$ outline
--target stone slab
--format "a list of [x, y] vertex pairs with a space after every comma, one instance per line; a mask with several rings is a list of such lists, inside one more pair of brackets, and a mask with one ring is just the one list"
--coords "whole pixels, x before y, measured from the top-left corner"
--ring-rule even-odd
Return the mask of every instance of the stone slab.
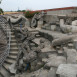
[[66, 58], [62, 56], [57, 56], [53, 57], [52, 56], [49, 60], [48, 58], [48, 63], [46, 63], [44, 67], [48, 68], [53, 67], [57, 67], [61, 64], [66, 64]]
[[77, 51], [74, 49], [72, 49], [64, 48], [64, 51], [67, 55], [67, 63], [76, 64], [77, 62]]
[[58, 68], [56, 74], [60, 77], [76, 77], [77, 73], [77, 64], [61, 64]]

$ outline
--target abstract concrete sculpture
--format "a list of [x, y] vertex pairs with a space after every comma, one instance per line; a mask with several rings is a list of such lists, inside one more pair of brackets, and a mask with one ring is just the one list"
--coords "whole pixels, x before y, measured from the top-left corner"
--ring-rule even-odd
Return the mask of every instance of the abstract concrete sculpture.
[[45, 14], [46, 13], [38, 13], [40, 14], [35, 14], [33, 18], [32, 19], [31, 23], [31, 27], [37, 27], [37, 21], [41, 19], [42, 19]]
[[7, 18], [8, 23], [9, 21], [13, 24], [15, 24], [19, 23], [23, 18], [26, 22], [28, 19], [21, 15], [20, 16], [19, 15], [17, 19], [16, 17], [16, 19], [9, 16]]

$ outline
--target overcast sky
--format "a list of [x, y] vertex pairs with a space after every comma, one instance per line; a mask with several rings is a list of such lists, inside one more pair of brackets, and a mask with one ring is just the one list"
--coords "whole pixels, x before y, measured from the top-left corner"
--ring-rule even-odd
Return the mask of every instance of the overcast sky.
[[18, 10], [18, 8], [21, 10], [31, 9], [32, 10], [37, 10], [48, 9], [57, 8], [64, 7], [77, 6], [77, 0], [2, 0], [2, 4], [1, 2], [0, 7], [5, 11], [12, 11], [10, 10], [14, 11]]

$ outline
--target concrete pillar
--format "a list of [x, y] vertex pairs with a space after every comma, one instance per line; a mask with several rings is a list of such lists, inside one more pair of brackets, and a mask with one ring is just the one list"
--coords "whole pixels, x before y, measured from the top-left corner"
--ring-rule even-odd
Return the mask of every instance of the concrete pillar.
[[36, 28], [41, 28], [43, 25], [43, 21], [38, 21], [38, 27]]
[[51, 25], [51, 29], [52, 31], [56, 31], [56, 25]]
[[60, 19], [60, 26], [64, 25], [64, 19]]

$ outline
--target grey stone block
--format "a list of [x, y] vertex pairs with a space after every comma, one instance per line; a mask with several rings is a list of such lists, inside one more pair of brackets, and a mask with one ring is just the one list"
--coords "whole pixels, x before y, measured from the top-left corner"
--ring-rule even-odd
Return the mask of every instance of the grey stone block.
[[48, 76], [46, 77], [56, 77], [56, 72], [57, 68], [51, 67], [48, 73]]
[[60, 77], [76, 77], [77, 73], [77, 64], [61, 64], [58, 68], [56, 74]]
[[48, 71], [46, 70], [44, 70], [40, 72], [38, 77], [47, 77]]
[[77, 53], [75, 49], [72, 49], [64, 48], [64, 51], [67, 55], [67, 63], [76, 64], [77, 62]]
[[75, 46], [71, 43], [69, 44], [68, 45], [69, 48], [73, 48]]
[[56, 25], [51, 25], [51, 29], [52, 31], [56, 31], [57, 29]]
[[66, 58], [62, 56], [56, 56], [51, 58], [48, 60], [48, 64], [47, 62], [44, 67], [47, 68], [53, 67], [57, 67], [61, 64], [66, 64]]

